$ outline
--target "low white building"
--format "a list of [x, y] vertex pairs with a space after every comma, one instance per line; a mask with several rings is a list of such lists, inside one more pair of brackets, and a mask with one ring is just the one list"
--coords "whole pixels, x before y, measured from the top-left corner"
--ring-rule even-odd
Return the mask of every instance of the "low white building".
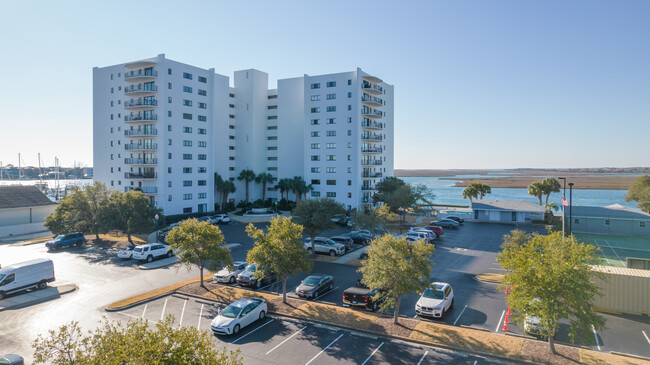
[[48, 230], [43, 225], [45, 218], [54, 211], [57, 204], [53, 202], [35, 186], [12, 185], [10, 186], [0, 186], [0, 238], [27, 234], [41, 232]]
[[531, 223], [535, 221], [543, 220], [545, 211], [544, 207], [529, 201], [495, 200], [488, 200], [482, 199], [480, 200], [475, 200], [471, 203], [472, 217], [474, 221], [517, 224], [524, 223]]
[[[644, 212], [638, 209], [626, 207], [619, 204], [615, 204], [605, 207], [581, 206], [573, 206], [571, 210], [572, 227], [572, 232], [577, 233], [588, 233], [618, 235], [643, 236], [650, 236], [650, 214]], [[568, 206], [565, 210], [565, 216], [567, 220], [570, 219]]]

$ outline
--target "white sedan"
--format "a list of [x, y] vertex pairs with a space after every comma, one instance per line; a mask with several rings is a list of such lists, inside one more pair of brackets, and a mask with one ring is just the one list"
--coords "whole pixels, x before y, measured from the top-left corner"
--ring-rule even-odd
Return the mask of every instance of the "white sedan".
[[448, 283], [434, 282], [423, 292], [415, 307], [416, 314], [420, 316], [439, 318], [443, 318], [447, 311], [453, 308], [454, 300], [454, 291]]
[[218, 272], [213, 275], [214, 281], [220, 283], [227, 283], [234, 284], [237, 280], [237, 276], [247, 268], [249, 264], [246, 262], [241, 261], [233, 262], [233, 266], [227, 266]]
[[133, 258], [132, 257], [132, 256], [134, 249], [136, 246], [134, 245], [132, 245], [120, 250], [117, 255], [118, 258], [127, 259]]
[[216, 334], [225, 335], [236, 334], [243, 328], [258, 320], [263, 320], [267, 312], [267, 304], [265, 300], [261, 298], [247, 298], [235, 301], [222, 310], [218, 314], [211, 323], [211, 330]]

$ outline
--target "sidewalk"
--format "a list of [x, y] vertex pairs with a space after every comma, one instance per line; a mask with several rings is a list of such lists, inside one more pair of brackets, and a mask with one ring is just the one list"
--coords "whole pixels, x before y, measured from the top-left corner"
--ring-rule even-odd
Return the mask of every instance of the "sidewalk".
[[79, 288], [74, 284], [63, 284], [56, 286], [51, 286], [41, 290], [37, 290], [30, 292], [9, 297], [0, 301], [0, 312], [6, 310], [18, 307], [22, 307], [58, 298], [62, 295], [73, 291]]
[[359, 249], [346, 254], [342, 256], [336, 260], [333, 261], [333, 263], [342, 264], [346, 264], [350, 261], [359, 259], [360, 255], [367, 250], [369, 246], [365, 245]]

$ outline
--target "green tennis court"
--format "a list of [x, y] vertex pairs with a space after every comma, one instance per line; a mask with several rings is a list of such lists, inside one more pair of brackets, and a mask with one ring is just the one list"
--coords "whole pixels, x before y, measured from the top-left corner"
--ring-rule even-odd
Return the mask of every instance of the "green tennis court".
[[626, 259], [629, 257], [635, 258], [650, 259], [650, 237], [619, 236], [609, 235], [594, 234], [578, 233], [574, 233], [574, 236], [584, 243], [591, 244], [600, 248], [600, 253], [605, 261], [605, 265], [620, 267], [626, 267]]

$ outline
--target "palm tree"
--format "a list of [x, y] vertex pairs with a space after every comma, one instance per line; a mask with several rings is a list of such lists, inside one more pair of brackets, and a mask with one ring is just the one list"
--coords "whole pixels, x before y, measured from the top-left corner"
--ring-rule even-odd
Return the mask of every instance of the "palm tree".
[[266, 184], [273, 182], [273, 176], [268, 173], [264, 172], [263, 172], [259, 174], [258, 174], [254, 181], [258, 183], [258, 184], [262, 184], [262, 198], [263, 202], [265, 199]]
[[234, 183], [231, 181], [227, 180], [223, 182], [221, 190], [222, 196], [222, 201], [221, 205], [222, 207], [221, 209], [223, 210], [228, 198], [228, 195], [235, 192], [236, 191], [236, 187]]
[[544, 192], [545, 187], [541, 181], [538, 181], [534, 182], [528, 186], [528, 192], [530, 195], [538, 197], [540, 207], [542, 204], [542, 196]]
[[550, 177], [542, 181], [544, 188], [543, 192], [546, 194], [546, 204], [548, 204], [549, 197], [552, 192], [560, 192], [561, 186], [558, 180], [554, 178]]
[[306, 192], [308, 188], [306, 183], [303, 179], [303, 178], [299, 176], [295, 176], [291, 181], [290, 185], [290, 189], [295, 193], [296, 199], [296, 203], [300, 202], [301, 200], [302, 194]]
[[462, 195], [463, 199], [469, 199], [471, 203], [473, 198], [478, 198], [479, 192], [473, 185], [474, 184], [470, 184], [463, 190]]
[[547, 223], [550, 224], [552, 223], [552, 215], [553, 217], [552, 211], [558, 211], [559, 209], [558, 205], [554, 202], [548, 203], [548, 201], [545, 205], [546, 212], [545, 212], [547, 219]]
[[[284, 178], [282, 180], [281, 178], [275, 186], [275, 188], [280, 190], [281, 196], [281, 200], [284, 199], [284, 195], [285, 191], [288, 191], [289, 184], [288, 179]], [[287, 198], [288, 200], [288, 195]]]
[[245, 169], [243, 170], [242, 170], [237, 178], [240, 181], [244, 180], [245, 182], [246, 193], [245, 196], [246, 203], [250, 202], [249, 201], [249, 185], [250, 181], [253, 181], [256, 177], [255, 172], [249, 169]]
[[482, 183], [473, 183], [473, 184], [478, 192], [480, 196], [480, 199], [483, 199], [486, 194], [490, 194], [491, 192], [491, 188], [489, 185]]

